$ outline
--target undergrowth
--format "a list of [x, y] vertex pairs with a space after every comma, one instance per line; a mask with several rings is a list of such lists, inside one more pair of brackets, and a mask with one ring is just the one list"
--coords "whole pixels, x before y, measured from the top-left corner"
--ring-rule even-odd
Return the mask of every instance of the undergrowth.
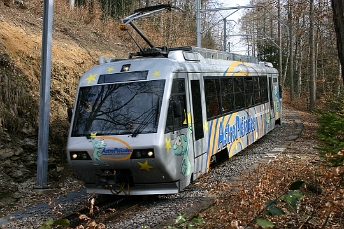
[[323, 111], [319, 111], [320, 115], [319, 122], [320, 126], [318, 130], [318, 136], [322, 143], [319, 147], [320, 153], [322, 157], [326, 158], [331, 166], [343, 166], [344, 158], [342, 155], [344, 147], [344, 93], [337, 95], [335, 95], [327, 100], [326, 107], [327, 109]]
[[13, 62], [10, 57], [6, 54], [2, 54], [0, 50], [0, 120], [0, 130], [7, 130], [18, 133], [24, 126], [34, 126], [37, 124], [36, 113], [37, 109], [37, 105], [30, 95], [29, 91], [30, 89], [30, 83], [20, 70], [16, 68]]

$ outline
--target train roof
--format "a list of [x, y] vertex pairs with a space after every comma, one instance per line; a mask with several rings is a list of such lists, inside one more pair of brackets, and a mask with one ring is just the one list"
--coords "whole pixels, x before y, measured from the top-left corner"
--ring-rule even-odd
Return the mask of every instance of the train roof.
[[[156, 55], [156, 52], [154, 52], [153, 56], [146, 55], [142, 56], [136, 55], [130, 55], [129, 58], [124, 59], [112, 58], [105, 59], [103, 57], [99, 59], [101, 64], [121, 61], [125, 62], [139, 60], [148, 60], [153, 61], [155, 65], [159, 58], [159, 62], [164, 60], [168, 61], [172, 61], [176, 63], [194, 63], [205, 64], [202, 66], [227, 66], [231, 64], [230, 62], [239, 62], [248, 65], [257, 66], [254, 68], [261, 68], [266, 70], [271, 73], [277, 71], [277, 69], [274, 69], [271, 63], [265, 62], [259, 62], [258, 58], [251, 56], [243, 55], [221, 51], [191, 46], [182, 46], [184, 47], [179, 47], [164, 49], [165, 55]], [[203, 68], [204, 71], [207, 68]]]
[[204, 58], [209, 59], [229, 60], [230, 61], [238, 61], [258, 64], [258, 60], [256, 57], [238, 54], [215, 50], [197, 47], [191, 46], [185, 46], [181, 47], [169, 48], [169, 52], [180, 50], [184, 51], [184, 53], [200, 53]]
[[[143, 58], [165, 58], [173, 60], [180, 62], [185, 62], [192, 61], [211, 64], [219, 64], [223, 61], [237, 61], [247, 63], [257, 64], [266, 67], [273, 68], [272, 64], [268, 62], [260, 62], [257, 57], [245, 55], [216, 50], [191, 46], [184, 46], [180, 47], [169, 48], [163, 51], [168, 55], [156, 55], [156, 51], [152, 56], [146, 55], [142, 56], [135, 54], [131, 53], [128, 59], [110, 58], [106, 59], [101, 57], [100, 60], [100, 64], [114, 62], [131, 59]], [[160, 47], [155, 47], [158, 49]], [[136, 58], [131, 57], [136, 56]]]

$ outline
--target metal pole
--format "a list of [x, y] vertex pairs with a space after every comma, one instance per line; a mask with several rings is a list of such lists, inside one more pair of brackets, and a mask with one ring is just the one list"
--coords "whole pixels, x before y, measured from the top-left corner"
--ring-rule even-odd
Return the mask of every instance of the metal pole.
[[200, 12], [201, 4], [201, 0], [197, 0], [196, 3], [197, 12], [196, 13], [197, 29], [197, 47], [201, 47], [201, 16]]
[[40, 82], [40, 97], [39, 120], [38, 143], [37, 173], [37, 179], [35, 189], [47, 189], [48, 187], [47, 177], [48, 169], [48, 150], [49, 128], [50, 101], [50, 89], [51, 67], [52, 40], [53, 9], [53, 0], [44, 0], [43, 24], [42, 45], [41, 77]]
[[73, 9], [75, 5], [75, 0], [71, 0], [69, 1], [70, 5], [70, 9]]
[[226, 38], [227, 40], [226, 33], [226, 25], [227, 21], [226, 23], [226, 18], [223, 19], [224, 25], [224, 36], [223, 45], [225, 53], [227, 50], [227, 43]]

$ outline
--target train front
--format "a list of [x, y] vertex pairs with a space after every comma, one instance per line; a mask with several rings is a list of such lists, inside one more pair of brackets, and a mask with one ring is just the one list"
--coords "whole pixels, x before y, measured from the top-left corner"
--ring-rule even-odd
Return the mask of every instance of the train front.
[[[178, 193], [178, 186], [177, 177], [164, 173], [161, 163], [162, 159], [158, 154], [162, 141], [158, 132], [161, 107], [163, 103], [166, 80], [158, 77], [157, 71], [139, 70], [127, 71], [127, 69], [115, 72], [113, 65], [105, 64], [96, 67], [85, 73], [79, 83], [77, 97], [71, 122], [71, 129], [69, 135], [67, 147], [67, 156], [69, 164], [76, 174], [84, 183], [89, 193], [128, 195], [167, 194]], [[127, 66], [123, 64], [122, 68]]]

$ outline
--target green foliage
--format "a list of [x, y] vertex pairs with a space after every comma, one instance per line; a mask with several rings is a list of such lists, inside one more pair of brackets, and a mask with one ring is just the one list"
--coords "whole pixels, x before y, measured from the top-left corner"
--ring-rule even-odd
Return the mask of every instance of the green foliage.
[[193, 218], [192, 221], [193, 222], [197, 224], [203, 224], [204, 223], [204, 219], [199, 216], [197, 216]]
[[186, 214], [184, 213], [179, 213], [176, 218], [175, 222], [178, 224], [183, 223], [186, 221]]
[[274, 224], [268, 220], [260, 218], [256, 220], [257, 225], [258, 225], [264, 228], [273, 228], [274, 226]]
[[328, 111], [320, 112], [321, 116], [319, 119], [318, 138], [322, 141], [322, 145], [318, 147], [321, 156], [326, 157], [332, 166], [339, 166], [343, 165], [344, 157], [340, 157], [337, 155], [339, 151], [343, 150], [344, 148], [344, 95], [339, 95], [328, 100], [326, 106]]
[[344, 114], [344, 90], [340, 93], [334, 93], [329, 95], [326, 99], [325, 103], [324, 110], [328, 112], [339, 113]]
[[[264, 206], [264, 210], [263, 214], [269, 216], [280, 216], [285, 214], [285, 213], [281, 208], [277, 207], [277, 205], [281, 205], [285, 207], [285, 208], [295, 212], [300, 200], [304, 195], [299, 190], [305, 182], [303, 181], [295, 181], [289, 186], [289, 190], [291, 190], [286, 194], [281, 196], [275, 200], [270, 200], [266, 202]], [[272, 222], [267, 219], [263, 218], [259, 218], [257, 219], [256, 220], [256, 224], [264, 228], [272, 228], [275, 226]], [[286, 204], [287, 206], [284, 205]]]
[[300, 199], [304, 196], [301, 192], [297, 191], [291, 191], [289, 192], [288, 193], [288, 194], [281, 196], [281, 199], [286, 203], [293, 208], [296, 208], [298, 204]]
[[165, 227], [165, 229], [181, 229], [186, 228], [190, 229], [197, 228], [203, 224], [204, 224], [204, 219], [197, 215], [188, 220], [188, 218], [186, 214], [184, 213], [179, 213], [176, 218], [175, 220], [175, 224], [177, 225], [169, 226]]
[[275, 45], [265, 44], [258, 44], [258, 56], [259, 60], [268, 62], [272, 63], [274, 67], [278, 68], [279, 62], [279, 49]]
[[48, 218], [44, 224], [44, 225], [38, 228], [39, 229], [50, 229], [54, 227], [55, 226], [69, 226], [69, 221], [66, 219], [59, 219], [54, 221], [51, 217], [48, 217]]

